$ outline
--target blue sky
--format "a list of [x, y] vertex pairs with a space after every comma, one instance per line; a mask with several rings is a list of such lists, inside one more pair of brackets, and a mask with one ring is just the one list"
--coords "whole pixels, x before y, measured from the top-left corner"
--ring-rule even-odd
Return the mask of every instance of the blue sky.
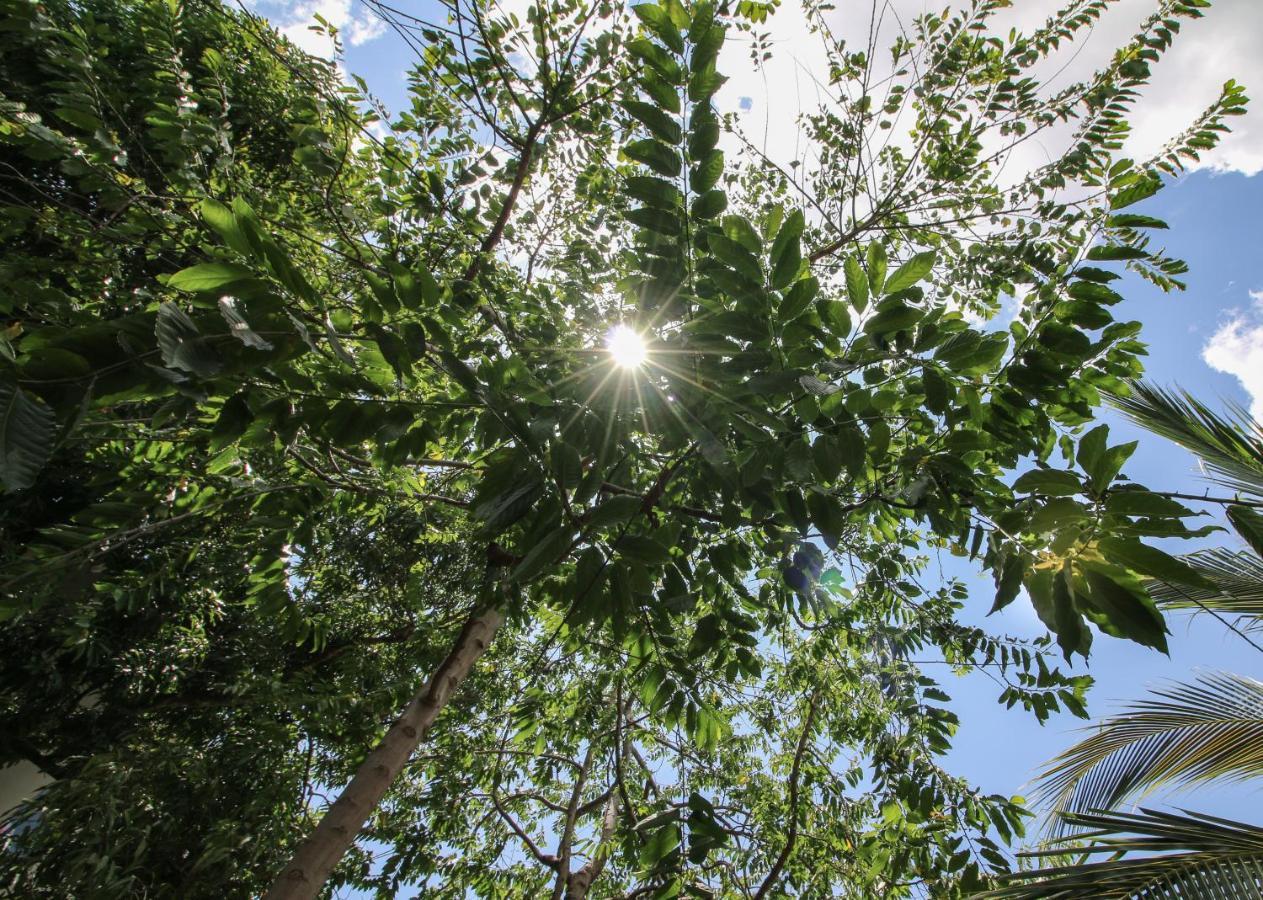
[[[1263, 173], [1263, 136], [1252, 114], [1204, 169], [1183, 176], [1138, 210], [1166, 219], [1172, 228], [1161, 236], [1169, 252], [1189, 262], [1188, 291], [1168, 295], [1133, 275], [1121, 283], [1125, 301], [1116, 308], [1117, 318], [1141, 320], [1150, 350], [1148, 377], [1165, 384], [1178, 384], [1214, 404], [1221, 398], [1263, 411]], [[1148, 150], [1187, 122], [1230, 74], [1263, 91], [1263, 56], [1257, 53], [1263, 30], [1256, 0], [1220, 0], [1201, 26], [1176, 44], [1178, 56], [1163, 66], [1139, 111], [1135, 142]], [[929, 671], [941, 678], [963, 723], [947, 766], [989, 792], [1018, 793], [1040, 764], [1074, 741], [1080, 721], [1065, 714], [1040, 727], [1031, 715], [996, 704], [999, 688], [988, 678]], [[1198, 669], [1217, 668], [1260, 676], [1263, 656], [1207, 616], [1171, 618], [1170, 658], [1128, 642], [1098, 637], [1088, 670], [1098, 682], [1089, 699], [1092, 713], [1103, 714], [1166, 679], [1187, 679]], [[304, 24], [317, 11], [342, 28], [346, 49], [344, 68], [365, 78], [373, 92], [395, 110], [404, 105], [408, 51], [354, 0], [254, 0], [254, 9], [273, 18], [309, 49], [321, 50], [321, 40], [305, 35]], [[740, 111], [748, 134], [790, 142], [781, 148], [792, 154], [794, 103], [775, 110], [767, 99], [798, 95], [813, 62], [789, 3], [769, 25], [783, 70], [751, 71], [739, 46], [727, 57], [733, 80], [719, 97], [729, 110]], [[1116, 440], [1142, 439], [1127, 475], [1156, 489], [1196, 492], [1204, 488], [1189, 454], [1159, 439], [1145, 436], [1115, 415], [1106, 414]], [[1259, 789], [1237, 786], [1182, 794], [1176, 803], [1223, 815], [1258, 819]], [[1121, 42], [1151, 2], [1122, 0], [1099, 26], [1078, 66], [1086, 66]], [[984, 623], [991, 629], [1029, 636], [1043, 631], [1027, 603], [1018, 602]], [[991, 601], [990, 581], [972, 578], [977, 587], [966, 616], [981, 623]], [[1059, 3], [1021, 0], [1014, 14], [1024, 26], [1044, 17]], [[413, 14], [435, 16], [437, 5], [428, 0], [405, 7]], [[943, 560], [948, 574], [966, 574], [958, 560]], [[896, 0], [895, 5], [919, 11], [923, 0]]]

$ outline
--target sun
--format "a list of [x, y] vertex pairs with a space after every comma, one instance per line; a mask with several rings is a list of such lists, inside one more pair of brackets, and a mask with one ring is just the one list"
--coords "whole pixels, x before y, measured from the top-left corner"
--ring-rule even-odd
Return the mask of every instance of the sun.
[[628, 369], [639, 368], [647, 359], [647, 349], [644, 339], [632, 329], [626, 325], [621, 324], [610, 329], [606, 336], [606, 348], [615, 364], [621, 368]]

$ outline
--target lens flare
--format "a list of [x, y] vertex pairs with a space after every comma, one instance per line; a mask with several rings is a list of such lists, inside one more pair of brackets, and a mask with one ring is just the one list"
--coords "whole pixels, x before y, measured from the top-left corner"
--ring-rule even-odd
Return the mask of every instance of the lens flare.
[[644, 339], [628, 326], [619, 324], [609, 331], [606, 337], [606, 348], [615, 364], [623, 369], [635, 369], [644, 364], [647, 356], [647, 349]]

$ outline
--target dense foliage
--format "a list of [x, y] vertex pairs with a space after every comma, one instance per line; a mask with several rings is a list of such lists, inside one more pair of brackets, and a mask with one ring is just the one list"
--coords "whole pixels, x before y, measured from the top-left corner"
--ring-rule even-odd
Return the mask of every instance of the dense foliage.
[[[480, 2], [448, 4], [446, 22], [429, 24], [376, 5], [418, 49], [409, 109], [387, 128], [330, 65], [302, 56], [256, 19], [209, 3], [3, 0], [0, 203], [0, 421], [3, 761], [30, 761], [58, 780], [15, 814], [0, 863], [6, 888], [28, 896], [249, 896], [278, 878], [276, 896], [314, 896], [326, 877], [382, 892], [422, 882], [433, 896], [957, 896], [985, 886], [1026, 814], [1016, 800], [982, 794], [939, 766], [955, 725], [946, 694], [912, 662], [918, 652], [1005, 673], [1004, 701], [1044, 718], [1064, 707], [1080, 715], [1087, 678], [1061, 672], [1050, 653], [1088, 654], [1093, 628], [1163, 649], [1166, 631], [1145, 577], [1205, 588], [1203, 575], [1143, 540], [1189, 534], [1186, 509], [1121, 477], [1132, 445], [1112, 446], [1093, 409], [1140, 371], [1139, 324], [1113, 321], [1113, 281], [1124, 264], [1171, 288], [1183, 267], [1149, 245], [1157, 220], [1124, 210], [1160, 189], [1161, 175], [1210, 146], [1245, 100], [1236, 84], [1153, 161], [1116, 159], [1138, 87], [1202, 0], [1167, 0], [1092, 78], [1050, 93], [1031, 73], [1095, 22], [1105, 0], [1075, 0], [1032, 34], [990, 35], [1000, 0], [918, 20], [877, 93], [877, 46], [854, 50], [828, 37], [827, 8], [805, 10], [829, 48], [834, 94], [807, 122], [816, 154], [792, 173], [757, 155], [725, 156], [717, 63], [729, 32], [755, 30], [771, 5], [539, 3], [523, 23]], [[958, 623], [965, 588], [931, 578], [929, 556], [966, 556], [995, 577], [997, 609], [1026, 591], [1053, 637], [1024, 643]], [[997, 177], [1011, 148], [1057, 126], [1071, 131], [1067, 153], [1010, 184]], [[618, 322], [647, 337], [646, 365], [614, 367], [602, 341]], [[314, 835], [312, 820], [359, 768]]]

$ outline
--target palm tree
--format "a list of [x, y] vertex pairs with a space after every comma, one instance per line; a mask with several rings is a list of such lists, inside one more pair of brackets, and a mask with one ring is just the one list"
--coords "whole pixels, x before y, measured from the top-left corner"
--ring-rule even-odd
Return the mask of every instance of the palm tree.
[[[1159, 690], [1097, 726], [1093, 734], [1055, 758], [1041, 775], [1037, 797], [1051, 807], [1052, 848], [1028, 855], [1036, 858], [1077, 856], [1077, 861], [1017, 873], [987, 896], [999, 898], [1263, 898], [1263, 828], [1186, 811], [1179, 814], [1144, 809], [1128, 815], [1112, 810], [1163, 787], [1255, 779], [1263, 775], [1263, 681], [1228, 673], [1205, 673], [1191, 682]], [[1187, 394], [1138, 383], [1132, 395], [1114, 402], [1132, 421], [1183, 446], [1200, 458], [1207, 479], [1232, 493], [1233, 497], [1181, 497], [1223, 503], [1231, 526], [1246, 543], [1246, 550], [1208, 549], [1182, 557], [1209, 581], [1203, 589], [1155, 582], [1149, 585], [1151, 597], [1167, 610], [1198, 610], [1214, 615], [1263, 652], [1250, 633], [1263, 631], [1263, 454], [1263, 428], [1239, 407], [1230, 407], [1228, 415], [1218, 414]], [[1126, 853], [1146, 853], [1140, 858], [1124, 858]]]
[[[1091, 845], [1078, 851], [1085, 858], [1106, 853], [1116, 858], [1023, 871], [1008, 879], [1012, 882], [983, 896], [991, 898], [1077, 900], [1132, 900], [1191, 900], [1252, 900], [1263, 896], [1263, 828], [1192, 812], [1179, 814], [1143, 809], [1134, 814], [1066, 814], [1067, 820], [1090, 831], [1076, 835], [1075, 840], [1091, 840]], [[1062, 856], [1067, 851], [1050, 849], [1031, 856]], [[1154, 854], [1140, 858], [1126, 859], [1120, 856], [1137, 852]]]

